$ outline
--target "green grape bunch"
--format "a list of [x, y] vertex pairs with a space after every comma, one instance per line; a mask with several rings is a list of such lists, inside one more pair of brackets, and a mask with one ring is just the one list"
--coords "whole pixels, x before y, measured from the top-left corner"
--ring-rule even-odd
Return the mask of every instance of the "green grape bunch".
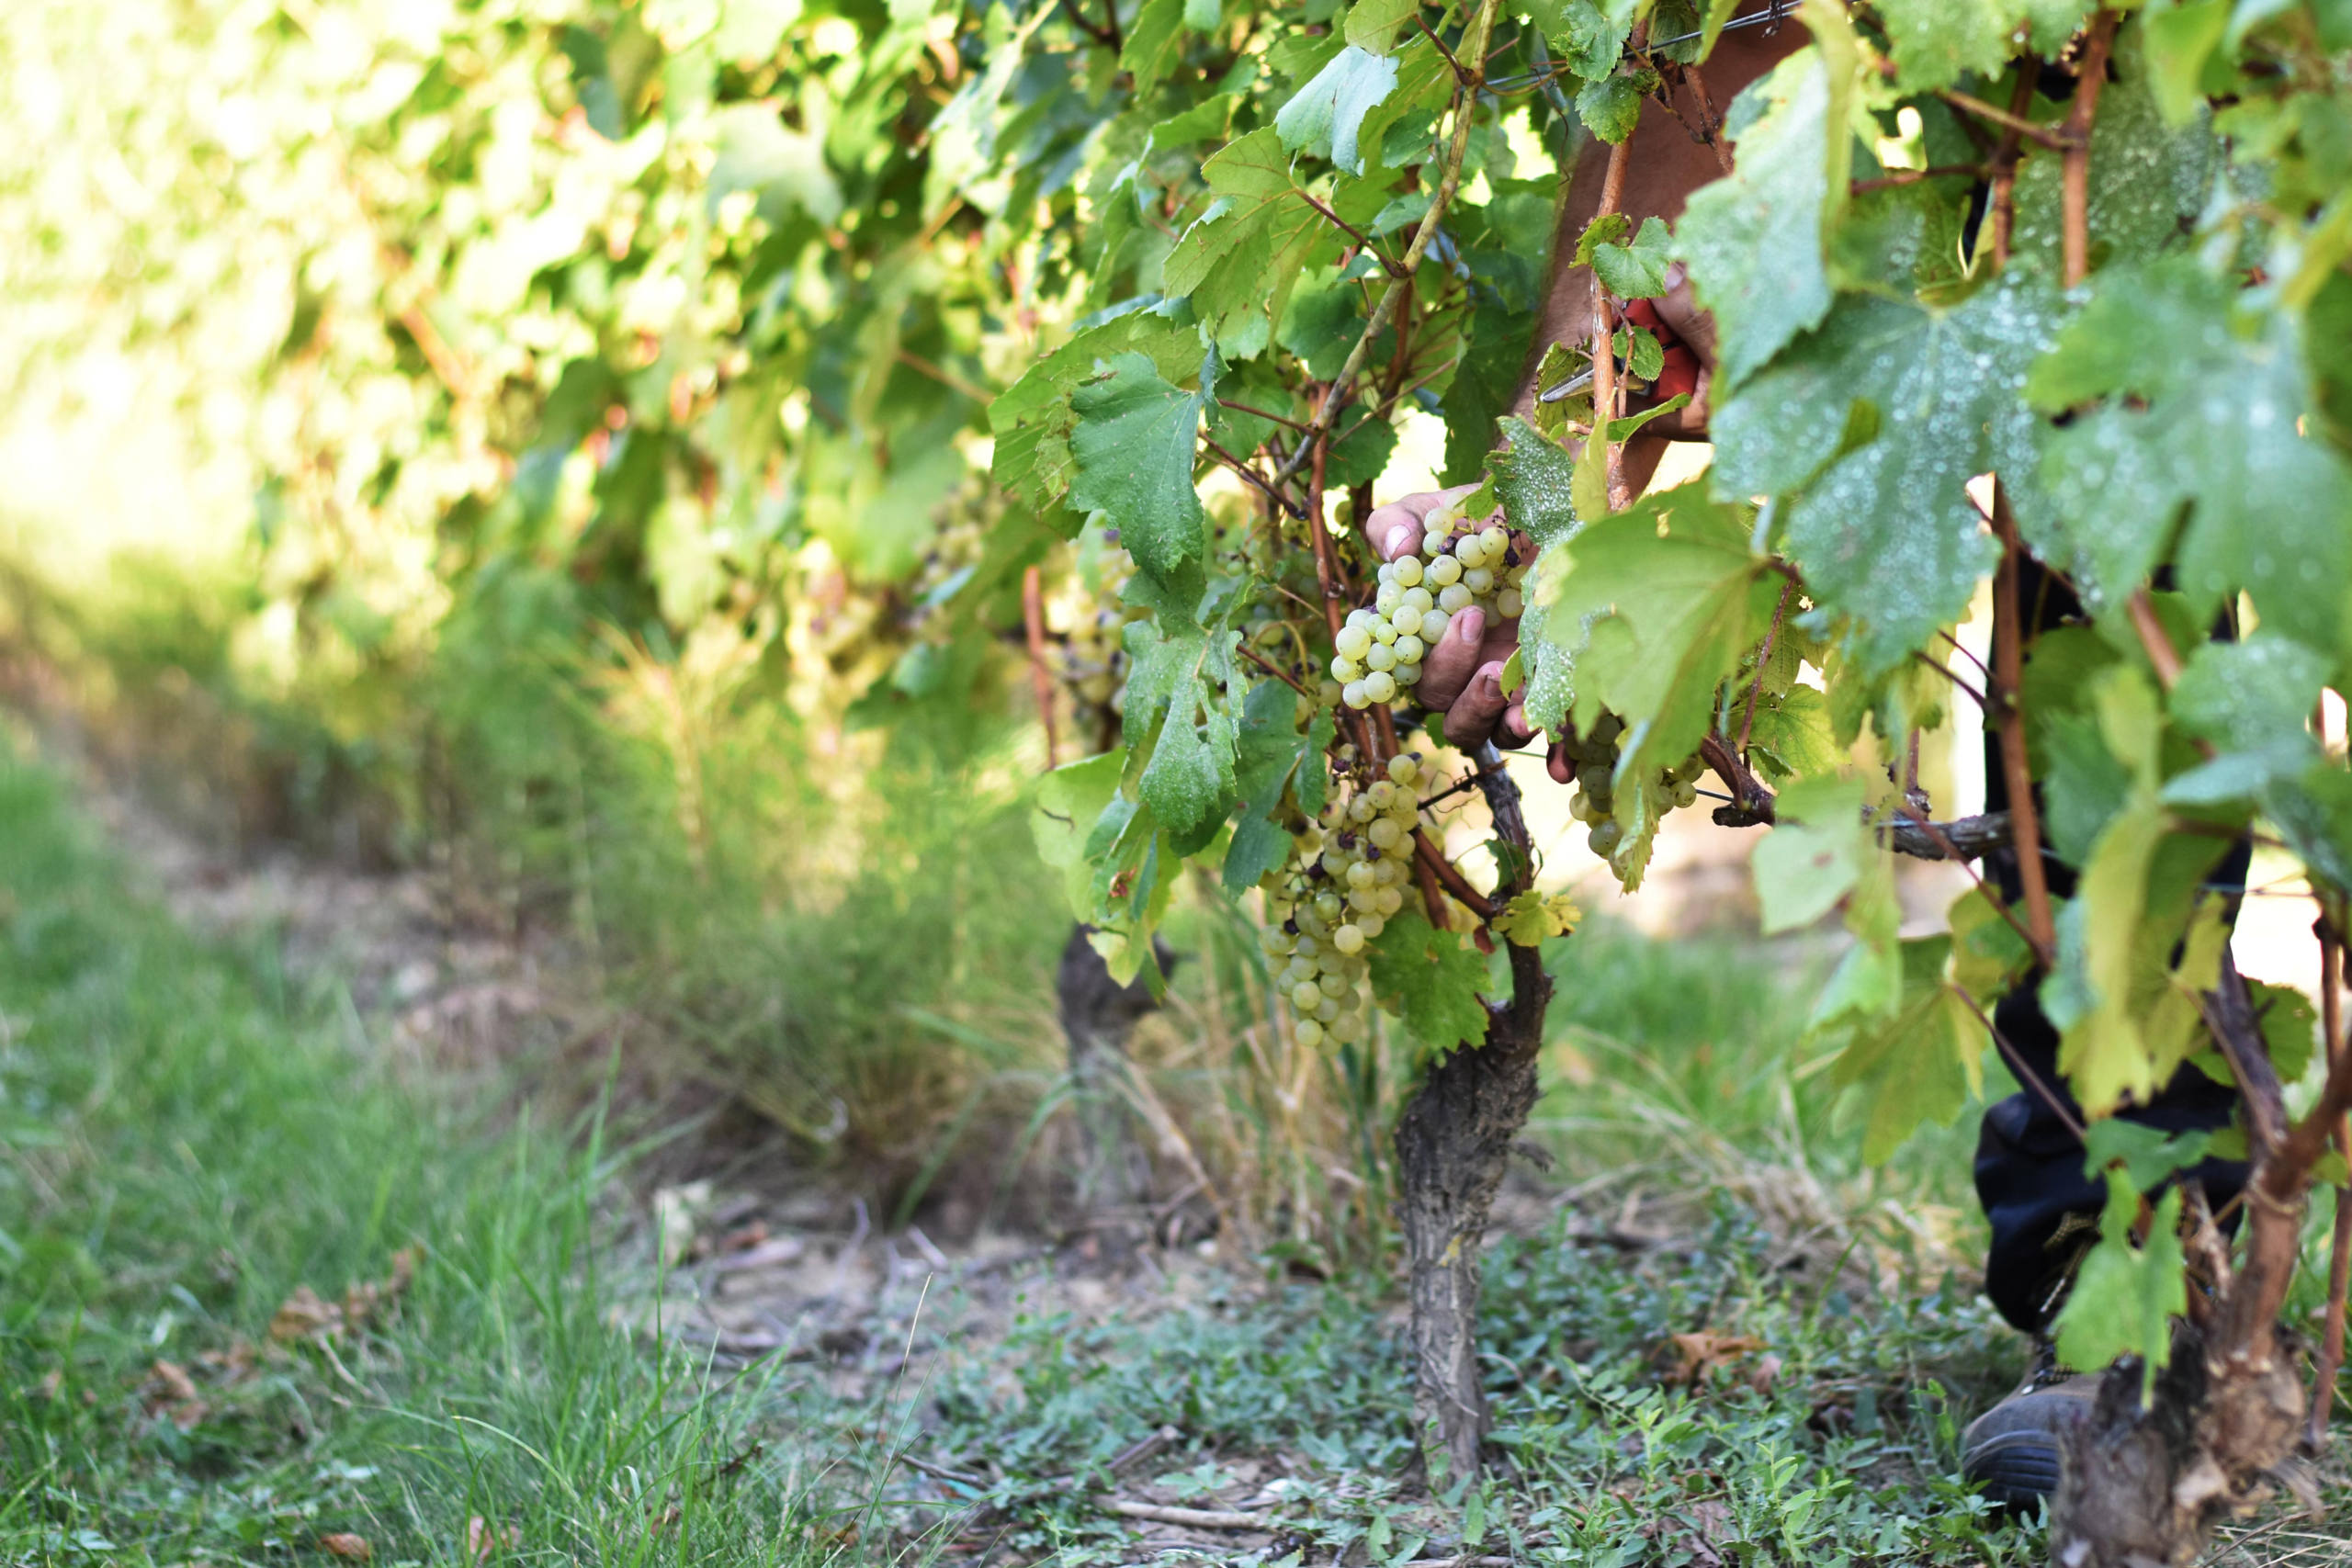
[[1417, 752], [1392, 756], [1381, 779], [1329, 803], [1321, 819], [1295, 835], [1290, 859], [1266, 878], [1267, 920], [1261, 942], [1270, 960], [1286, 960], [1274, 973], [1275, 986], [1291, 1012], [1293, 1040], [1302, 1047], [1352, 1044], [1364, 1039], [1369, 1026], [1368, 948], [1402, 908], [1412, 885], [1413, 841], [1420, 813], [1419, 792], [1439, 772]]
[[1377, 705], [1397, 705], [1420, 678], [1426, 651], [1442, 637], [1453, 615], [1475, 606], [1505, 622], [1517, 621], [1524, 607], [1522, 584], [1534, 558], [1532, 549], [1498, 524], [1476, 527], [1467, 523], [1457, 506], [1434, 509], [1427, 518], [1419, 553], [1381, 564], [1374, 603], [1351, 612], [1337, 635], [1329, 673], [1346, 706], [1359, 711]]
[[[1588, 845], [1595, 854], [1614, 863], [1630, 843], [1616, 815], [1617, 762], [1626, 727], [1616, 715], [1604, 712], [1587, 732], [1569, 731], [1561, 745], [1573, 766], [1578, 792], [1570, 800], [1570, 817], [1589, 826]], [[1669, 810], [1693, 806], [1698, 798], [1696, 781], [1705, 773], [1707, 764], [1696, 752], [1678, 764], [1657, 771], [1640, 784], [1647, 797], [1649, 820], [1660, 820]]]

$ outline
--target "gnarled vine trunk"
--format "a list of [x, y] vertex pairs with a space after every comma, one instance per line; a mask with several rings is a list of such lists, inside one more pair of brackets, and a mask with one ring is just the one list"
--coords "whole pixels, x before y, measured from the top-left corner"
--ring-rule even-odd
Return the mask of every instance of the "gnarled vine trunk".
[[[1537, 1064], [1550, 986], [1536, 947], [1509, 945], [1513, 990], [1508, 1004], [1488, 1003], [1489, 1026], [1483, 1044], [1457, 1049], [1431, 1066], [1399, 1121], [1395, 1136], [1399, 1175], [1398, 1209], [1408, 1264], [1409, 1336], [1415, 1365], [1415, 1418], [1432, 1492], [1476, 1472], [1488, 1420], [1476, 1345], [1481, 1243], [1510, 1151], [1537, 1098]], [[1532, 876], [1531, 845], [1516, 787], [1494, 748], [1479, 749], [1479, 784], [1492, 811], [1497, 835], [1514, 853], [1495, 899], [1503, 902], [1523, 888]]]
[[1416, 1372], [1415, 1415], [1433, 1492], [1476, 1470], [1488, 1422], [1476, 1347], [1476, 1314], [1481, 1285], [1479, 1253], [1493, 1198], [1504, 1175], [1510, 1152], [1535, 1101], [1543, 1020], [1551, 987], [1535, 948], [1510, 946], [1513, 993], [1509, 1005], [1490, 1006], [1490, 1023], [1484, 1045], [1457, 1049], [1431, 1068], [1400, 1119], [1395, 1137], [1400, 1174], [1399, 1212], [1408, 1260], [1411, 1345]]
[[2306, 1177], [2331, 1132], [2347, 1086], [2333, 1071], [2320, 1104], [2301, 1125], [2289, 1126], [2280, 1086], [2242, 979], [2225, 954], [2220, 983], [2207, 997], [2206, 1015], [2241, 1087], [2257, 1162], [2245, 1189], [2248, 1235], [2242, 1262], [2233, 1269], [2227, 1246], [2201, 1213], [2191, 1242], [2212, 1293], [2193, 1302], [2194, 1318], [2176, 1334], [2172, 1359], [2143, 1407], [2138, 1363], [2121, 1363], [2104, 1373], [2091, 1414], [2062, 1438], [2061, 1482], [2052, 1501], [2052, 1559], [2061, 1568], [2153, 1568], [2193, 1562], [2218, 1523], [2248, 1510], [2267, 1495], [2274, 1472], [2296, 1450], [2308, 1402], [2294, 1348], [2277, 1325], [2298, 1261]]

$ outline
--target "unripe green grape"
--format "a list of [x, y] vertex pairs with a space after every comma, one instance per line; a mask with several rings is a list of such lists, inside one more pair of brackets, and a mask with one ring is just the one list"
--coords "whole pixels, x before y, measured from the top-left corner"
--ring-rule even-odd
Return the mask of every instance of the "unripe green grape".
[[1423, 666], [1419, 662], [1400, 664], [1391, 673], [1399, 687], [1409, 687], [1418, 683], [1422, 677]]
[[1469, 570], [1464, 573], [1461, 585], [1475, 594], [1484, 594], [1491, 591], [1494, 583], [1493, 573], [1484, 566]]
[[1402, 592], [1393, 584], [1386, 584], [1380, 588], [1374, 598], [1374, 606], [1384, 616], [1392, 612], [1402, 600]]
[[1699, 795], [1694, 784], [1685, 782], [1676, 785], [1674, 791], [1674, 800], [1677, 807], [1688, 807], [1695, 805]]
[[1359, 710], [1368, 708], [1372, 701], [1362, 681], [1347, 683], [1341, 690], [1341, 700], [1348, 708]]
[[1416, 622], [1419, 615], [1427, 613], [1435, 604], [1434, 597], [1426, 587], [1415, 586], [1406, 590], [1400, 598], [1399, 608], [1409, 608], [1414, 611]]
[[1334, 644], [1337, 653], [1346, 659], [1353, 660], [1362, 659], [1369, 648], [1371, 641], [1370, 634], [1360, 625], [1344, 626], [1335, 638]]
[[1360, 888], [1372, 886], [1376, 879], [1373, 863], [1363, 861], [1357, 861], [1347, 869], [1346, 881], [1350, 888]]
[[1362, 795], [1375, 815], [1388, 811], [1395, 806], [1398, 793], [1396, 784], [1383, 778], [1374, 782]]
[[1363, 672], [1363, 667], [1344, 655], [1335, 655], [1329, 667], [1331, 678], [1342, 684], [1343, 691], [1346, 683], [1360, 680]]
[[1403, 901], [1401, 892], [1396, 886], [1391, 886], [1377, 889], [1375, 897], [1375, 910], [1383, 918], [1393, 917], [1400, 910]]
[[1320, 858], [1319, 863], [1326, 875], [1335, 879], [1343, 876], [1351, 857], [1336, 845], [1327, 846]]
[[1374, 643], [1366, 652], [1364, 662], [1367, 671], [1391, 671], [1399, 660], [1393, 646]]
[[1344, 809], [1348, 821], [1359, 825], [1369, 822], [1378, 813], [1373, 809], [1369, 802], [1358, 795], [1349, 801]]
[[1462, 578], [1464, 569], [1458, 560], [1450, 556], [1440, 556], [1430, 562], [1425, 572], [1425, 580], [1441, 590], [1456, 582]]
[[1319, 706], [1330, 706], [1346, 702], [1346, 688], [1344, 684], [1335, 680], [1328, 678], [1318, 682], [1317, 699]]
[[1260, 941], [1262, 951], [1270, 956], [1283, 956], [1292, 952], [1295, 940], [1291, 934], [1283, 931], [1278, 925], [1266, 927], [1261, 933]]
[[1352, 922], [1366, 942], [1376, 939], [1385, 928], [1385, 919], [1376, 913], [1359, 914]]
[[1427, 527], [1421, 540], [1420, 552], [1424, 558], [1442, 558], [1450, 533], [1450, 525], [1437, 525], [1433, 524]]
[[1295, 1043], [1302, 1048], [1314, 1049], [1322, 1044], [1325, 1037], [1325, 1031], [1319, 1022], [1310, 1018], [1301, 1020], [1294, 1026], [1293, 1038]]
[[1294, 986], [1290, 992], [1290, 999], [1295, 1010], [1303, 1014], [1312, 1014], [1324, 999], [1322, 991], [1314, 980], [1302, 980]]
[[1476, 594], [1464, 584], [1458, 582], [1445, 588], [1439, 596], [1438, 607], [1450, 615], [1470, 606], [1475, 601]]
[[1385, 852], [1395, 849], [1404, 839], [1404, 831], [1394, 818], [1385, 817], [1370, 824], [1366, 834], [1373, 844]]
[[1384, 915], [1394, 911], [1381, 909], [1380, 890], [1368, 886], [1351, 889], [1347, 901], [1351, 909], [1361, 912], [1378, 912]]
[[1391, 757], [1386, 765], [1388, 778], [1402, 788], [1413, 788], [1417, 783], [1420, 766], [1418, 753], [1401, 752]]
[[1479, 537], [1484, 552], [1491, 558], [1499, 560], [1509, 547], [1510, 541], [1506, 530], [1498, 525], [1490, 525], [1480, 533]]
[[1418, 634], [1425, 645], [1433, 647], [1442, 639], [1447, 630], [1450, 620], [1449, 613], [1441, 608], [1433, 608], [1423, 615]]
[[1399, 634], [1393, 623], [1385, 616], [1369, 624], [1367, 629], [1376, 643], [1383, 645], [1392, 645]]
[[1329, 922], [1339, 919], [1342, 913], [1342, 905], [1339, 895], [1333, 892], [1325, 892], [1317, 896], [1313, 904], [1313, 911], [1321, 922]]
[[1392, 581], [1404, 589], [1410, 590], [1420, 582], [1424, 574], [1423, 563], [1417, 558], [1408, 555], [1400, 558], [1391, 565]]
[[1375, 671], [1366, 676], [1364, 683], [1365, 695], [1371, 702], [1384, 704], [1393, 701], [1398, 690], [1397, 684], [1390, 671]]
[[1623, 840], [1623, 828], [1612, 819], [1602, 822], [1592, 828], [1588, 839], [1589, 846], [1596, 855], [1606, 858], [1613, 854]]
[[1366, 938], [1360, 925], [1353, 923], [1343, 923], [1336, 928], [1333, 934], [1334, 947], [1342, 954], [1352, 955], [1362, 952], [1365, 944]]
[[1523, 595], [1516, 587], [1503, 589], [1496, 597], [1496, 608], [1498, 615], [1506, 620], [1516, 620], [1522, 615], [1524, 608]]
[[1316, 938], [1310, 934], [1301, 934], [1294, 939], [1293, 952], [1299, 957], [1311, 962], [1317, 960], [1321, 955], [1321, 949]]
[[1390, 649], [1396, 664], [1419, 663], [1426, 653], [1426, 646], [1421, 637], [1415, 633], [1402, 633]]
[[1340, 1017], [1342, 1010], [1339, 1001], [1328, 995], [1314, 1011], [1314, 1017], [1328, 1027]]

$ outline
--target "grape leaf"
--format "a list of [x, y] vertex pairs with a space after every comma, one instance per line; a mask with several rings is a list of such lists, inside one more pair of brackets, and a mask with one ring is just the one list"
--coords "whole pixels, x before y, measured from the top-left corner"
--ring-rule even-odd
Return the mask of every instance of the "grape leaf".
[[[1504, 445], [1488, 458], [1492, 487], [1511, 526], [1530, 535], [1541, 551], [1574, 536], [1581, 526], [1571, 498], [1574, 460], [1563, 448], [1518, 418], [1509, 416], [1499, 423]], [[1558, 733], [1571, 695], [1568, 655], [1544, 631], [1550, 621], [1550, 602], [1541, 592], [1545, 578], [1540, 570], [1531, 581], [1521, 623], [1521, 653], [1526, 682], [1523, 702], [1532, 725]]]
[[1367, 112], [1385, 99], [1397, 84], [1399, 62], [1351, 43], [1298, 90], [1276, 115], [1275, 127], [1284, 148], [1327, 158], [1342, 169], [1361, 175], [1365, 163], [1358, 144], [1359, 131]]
[[1222, 871], [1226, 891], [1238, 896], [1284, 862], [1293, 845], [1290, 831], [1272, 818], [1294, 775], [1305, 784], [1321, 775], [1323, 750], [1331, 738], [1333, 724], [1329, 710], [1318, 712], [1306, 733], [1297, 730], [1297, 694], [1282, 682], [1267, 681], [1254, 685], [1245, 700], [1237, 749], [1236, 779], [1240, 800], [1239, 812]]
[[1837, 81], [1818, 47], [1794, 53], [1737, 96], [1726, 118], [1726, 131], [1739, 141], [1739, 156], [1733, 173], [1694, 192], [1676, 230], [1676, 254], [1689, 265], [1694, 296], [1714, 314], [1718, 335], [1719, 396], [1745, 381], [1798, 333], [1821, 322], [1833, 300], [1824, 260], [1824, 235], [1845, 203], [1851, 159], [1846, 105], [1849, 85]]
[[1981, 1055], [1986, 1038], [1982, 1025], [1945, 979], [1952, 938], [1941, 935], [1899, 943], [1900, 1003], [1892, 1016], [1864, 1022], [1831, 1066], [1831, 1084], [1840, 1089], [1867, 1085], [1862, 1100], [1868, 1108], [1862, 1152], [1866, 1163], [1883, 1164], [1917, 1128], [1930, 1121], [1948, 1126], [1981, 1084]]
[[1069, 399], [1078, 421], [1069, 438], [1075, 473], [1069, 494], [1072, 507], [1106, 512], [1124, 546], [1145, 571], [1164, 577], [1202, 554], [1206, 545], [1205, 519], [1193, 480], [1203, 394], [1182, 390], [1163, 378], [1149, 357], [1129, 351], [1111, 358], [1105, 376], [1077, 387]]
[[1751, 763], [1774, 782], [1833, 773], [1846, 759], [1846, 750], [1838, 743], [1823, 691], [1812, 686], [1797, 685], [1776, 696], [1768, 692], [1759, 696], [1750, 728], [1748, 753]]
[[1132, 663], [1123, 713], [1124, 734], [1132, 754], [1149, 748], [1136, 787], [1182, 855], [1204, 848], [1230, 812], [1238, 789], [1235, 765], [1239, 727], [1234, 712], [1246, 686], [1234, 663], [1239, 632], [1187, 628], [1169, 633], [1154, 621], [1136, 621], [1125, 627], [1125, 648]]
[[2187, 1312], [2186, 1258], [2177, 1234], [2182, 1200], [2177, 1186], [2156, 1201], [2145, 1246], [2135, 1248], [2130, 1240], [2140, 1213], [2141, 1195], [2125, 1171], [2109, 1170], [2100, 1239], [2086, 1255], [2054, 1326], [2059, 1355], [2067, 1366], [2094, 1373], [2124, 1355], [2137, 1355], [2143, 1359], [2143, 1403], [2171, 1355], [2170, 1319]]
[[1535, 599], [1544, 605], [1543, 636], [1567, 661], [1576, 722], [1581, 729], [1596, 723], [1604, 708], [1623, 719], [1630, 730], [1617, 762], [1616, 817], [1628, 841], [1653, 832], [1659, 815], [1642, 782], [1689, 757], [1713, 724], [1717, 689], [1764, 633], [1778, 595], [1778, 581], [1753, 553], [1745, 510], [1708, 501], [1696, 482], [1645, 498], [1624, 513], [1598, 522], [1544, 552]]
[[1544, 894], [1532, 888], [1517, 896], [1490, 925], [1492, 930], [1510, 942], [1524, 946], [1538, 946], [1545, 940], [1572, 931], [1580, 918], [1580, 910], [1566, 894]]
[[993, 480], [1068, 536], [1075, 534], [1083, 515], [1068, 513], [1062, 504], [1074, 473], [1069, 437], [1079, 418], [1070, 406], [1070, 394], [1096, 371], [1104, 358], [1128, 350], [1149, 357], [1160, 376], [1170, 382], [1187, 378], [1200, 364], [1203, 345], [1197, 327], [1152, 310], [1130, 312], [1084, 331], [1037, 362], [989, 405], [989, 417], [995, 442], [990, 468]]
[[1148, 95], [1181, 60], [1186, 17], [1186, 0], [1143, 0], [1120, 48], [1119, 62], [1122, 69], [1132, 73], [1136, 95]]
[[1758, 842], [1750, 863], [1761, 915], [1760, 929], [1767, 935], [1808, 926], [1828, 912], [1854, 887], [1873, 851], [1860, 815], [1865, 795], [1863, 782], [1828, 777], [1794, 784], [1778, 798], [1775, 827]]
[[2199, 645], [2188, 660], [2169, 698], [2174, 718], [2187, 733], [2229, 748], [2262, 748], [2281, 744], [2310, 748], [2308, 722], [2327, 679], [2328, 660], [2311, 649], [2266, 627], [2239, 643], [2206, 642]]
[[1155, 993], [1165, 984], [1152, 952], [1152, 933], [1168, 908], [1180, 860], [1148, 806], [1114, 792], [1089, 833], [1081, 854], [1093, 870], [1088, 889], [1092, 909], [1080, 919], [1097, 928], [1089, 939], [1117, 983], [1125, 985], [1145, 970], [1145, 959], [1152, 959], [1148, 978]]
[[[2154, 96], [2138, 45], [2138, 28], [2127, 28], [2119, 39], [2115, 57], [2117, 77], [2101, 95], [2092, 134], [2086, 211], [2092, 259], [2101, 270], [2180, 248], [2208, 200], [2224, 153], [2203, 106], [2186, 125], [2167, 125]], [[2038, 152], [2021, 163], [2014, 196], [2013, 260], [2037, 262], [2053, 274], [2059, 267], [2064, 243], [2064, 161], [2056, 152]]]
[[2154, 567], [2183, 506], [2189, 514], [2175, 555], [2176, 581], [2198, 618], [2208, 620], [2233, 591], [2249, 592], [2265, 625], [2339, 659], [2352, 651], [2352, 537], [2342, 523], [2352, 512], [2352, 469], [2328, 444], [2298, 434], [2313, 409], [2302, 351], [2292, 319], [2280, 311], [2248, 320], [2237, 316], [2234, 291], [2184, 257], [2101, 276], [2095, 296], [2034, 371], [2028, 390], [2037, 405], [2055, 411], [2094, 397], [2108, 400], [2050, 437], [2042, 470], [2051, 506], [2047, 525], [2032, 538], [2037, 551], [2072, 569], [2095, 613], [2114, 609]]
[[[1818, 606], [1851, 620], [1850, 646], [1866, 674], [1883, 673], [1961, 615], [1998, 553], [1964, 487], [1987, 468], [2031, 477], [2040, 423], [2018, 399], [2029, 367], [2052, 340], [2058, 303], [2046, 283], [2018, 270], [1944, 311], [1870, 297], [1848, 297], [1826, 324], [1800, 340], [1713, 416], [1717, 493], [1743, 497], [1764, 492], [1790, 498], [1782, 517], [1787, 543]], [[2030, 491], [2012, 487], [2021, 518], [2031, 510]]]
[[1456, 932], [1436, 929], [1417, 910], [1408, 907], [1387, 920], [1382, 934], [1366, 948], [1372, 988], [1382, 1006], [1398, 1017], [1408, 1031], [1440, 1057], [1461, 1044], [1476, 1045], [1484, 1042], [1489, 1016], [1478, 994], [1487, 980], [1487, 961]]
[[1040, 779], [1031, 816], [1032, 837], [1041, 860], [1062, 874], [1073, 919], [1092, 921], [1097, 912], [1091, 890], [1094, 869], [1086, 857], [1088, 837], [1118, 789], [1124, 759], [1114, 750], [1057, 768]]
[[1589, 255], [1580, 243], [1580, 259], [1588, 261], [1607, 288], [1623, 299], [1657, 298], [1666, 292], [1665, 274], [1671, 264], [1671, 237], [1661, 220], [1654, 216], [1646, 218], [1629, 243], [1610, 240], [1591, 244]]
[[1962, 895], [1948, 908], [1947, 921], [1953, 942], [1950, 979], [1987, 1010], [2028, 967], [2032, 954], [2022, 935], [1996, 906], [1988, 886], [1979, 885]]
[[1269, 125], [1235, 141], [1205, 161], [1201, 175], [1216, 199], [1183, 232], [1162, 267], [1163, 284], [1169, 294], [1189, 296], [1193, 309], [1230, 360], [1253, 356], [1262, 346], [1272, 321], [1280, 320], [1293, 285], [1313, 262], [1319, 245], [1336, 251], [1335, 231], [1306, 200], [1292, 174], [1278, 130]]
[[2119, 1164], [2132, 1189], [2143, 1193], [2153, 1191], [2170, 1176], [2202, 1162], [2213, 1139], [2211, 1133], [2199, 1131], [2176, 1133], [2114, 1116], [2091, 1122], [2086, 1130], [2084, 1168], [2086, 1175], [2102, 1180], [2109, 1168]]
[[1376, 54], [1388, 54], [1395, 49], [1396, 38], [1419, 11], [1422, 0], [1358, 0], [1350, 8], [1341, 30], [1349, 44]]
[[1631, 23], [1630, 8], [1612, 6], [1608, 14], [1592, 0], [1528, 0], [1525, 9], [1572, 73], [1581, 78], [1596, 79], [1607, 76], [1617, 65], [1629, 34]]
[[1656, 85], [1657, 77], [1654, 72], [1621, 70], [1586, 83], [1576, 97], [1576, 109], [1585, 127], [1600, 141], [1612, 144], [1625, 141], [1636, 126], [1645, 95]]
[[2038, 49], [2052, 52], [2079, 27], [2089, 6], [2084, 0], [1879, 0], [1876, 9], [1889, 35], [1900, 86], [1906, 95], [1948, 86], [1966, 74], [1990, 75], [2010, 58], [2013, 36], [2021, 26], [2030, 26]]

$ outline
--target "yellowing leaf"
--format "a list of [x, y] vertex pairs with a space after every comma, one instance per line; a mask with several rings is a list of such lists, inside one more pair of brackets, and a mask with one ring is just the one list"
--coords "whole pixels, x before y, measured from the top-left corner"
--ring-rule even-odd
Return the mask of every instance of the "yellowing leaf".
[[1493, 931], [1517, 945], [1536, 946], [1547, 939], [1572, 931], [1582, 913], [1566, 895], [1545, 895], [1531, 888], [1515, 897], [1493, 924]]

